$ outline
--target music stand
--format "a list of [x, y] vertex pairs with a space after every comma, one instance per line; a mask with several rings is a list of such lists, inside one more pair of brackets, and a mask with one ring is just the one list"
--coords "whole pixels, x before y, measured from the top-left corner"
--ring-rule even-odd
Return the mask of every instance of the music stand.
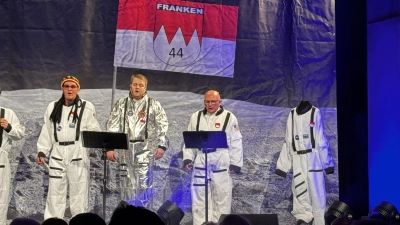
[[107, 158], [106, 155], [107, 149], [128, 149], [129, 143], [128, 135], [124, 133], [109, 132], [93, 131], [82, 131], [82, 141], [83, 147], [88, 148], [102, 148], [102, 155], [104, 162], [103, 186], [103, 219], [106, 220], [105, 214], [106, 196], [107, 170], [107, 166], [106, 162]]
[[207, 155], [208, 153], [216, 151], [216, 148], [228, 148], [226, 134], [224, 131], [184, 131], [183, 136], [186, 149], [187, 148], [196, 148], [201, 149], [205, 156], [205, 223], [209, 222], [208, 221], [208, 175]]

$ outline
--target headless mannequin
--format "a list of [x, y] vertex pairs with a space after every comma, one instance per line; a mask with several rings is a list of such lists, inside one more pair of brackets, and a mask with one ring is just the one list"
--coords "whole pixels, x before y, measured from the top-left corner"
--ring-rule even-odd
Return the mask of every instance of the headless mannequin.
[[312, 104], [308, 101], [301, 101], [297, 107], [296, 108], [296, 113], [299, 115], [305, 114], [307, 112], [312, 108]]

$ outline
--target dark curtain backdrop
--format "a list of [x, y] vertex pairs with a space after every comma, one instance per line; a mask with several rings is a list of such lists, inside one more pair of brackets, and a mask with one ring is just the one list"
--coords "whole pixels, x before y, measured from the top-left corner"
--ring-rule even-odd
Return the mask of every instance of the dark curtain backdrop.
[[[130, 75], [134, 73], [144, 73], [150, 80], [149, 90], [166, 91], [186, 91], [196, 93], [203, 93], [210, 88], [219, 90], [224, 98], [241, 100], [271, 106], [292, 107], [302, 100], [308, 100], [320, 107], [336, 107], [334, 2], [330, 0], [298, 0], [294, 1], [280, 0], [260, 0], [232, 1], [211, 0], [202, 2], [217, 4], [239, 5], [239, 15], [234, 78], [228, 78], [158, 71], [141, 70], [129, 68], [118, 68], [117, 89], [128, 89]], [[118, 5], [118, 0], [5, 0], [0, 3], [0, 83], [3, 90], [11, 90], [45, 88], [58, 89], [60, 77], [70, 74], [80, 78], [84, 88], [97, 89], [107, 89], [112, 87], [114, 47]]]

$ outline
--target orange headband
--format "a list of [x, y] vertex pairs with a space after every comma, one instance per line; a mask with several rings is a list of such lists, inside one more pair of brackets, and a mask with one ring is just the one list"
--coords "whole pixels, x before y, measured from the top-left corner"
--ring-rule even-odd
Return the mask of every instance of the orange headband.
[[62, 88], [64, 83], [68, 81], [69, 81], [73, 82], [77, 84], [78, 88], [80, 88], [80, 83], [78, 79], [76, 77], [72, 76], [67, 76], [63, 78], [61, 82], [61, 88]]

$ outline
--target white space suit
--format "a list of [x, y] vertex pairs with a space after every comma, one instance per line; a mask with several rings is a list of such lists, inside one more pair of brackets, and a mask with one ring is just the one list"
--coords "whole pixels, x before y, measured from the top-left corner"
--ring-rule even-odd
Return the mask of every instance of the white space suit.
[[[55, 123], [50, 120], [50, 116], [53, 110], [56, 101], [50, 103], [47, 108], [44, 115], [44, 122], [37, 144], [38, 153], [42, 152], [49, 160], [49, 186], [44, 217], [45, 220], [53, 217], [63, 218], [66, 206], [67, 189], [69, 185], [69, 191], [70, 207], [72, 216], [89, 211], [88, 200], [89, 202], [90, 165], [88, 149], [84, 148], [83, 149], [80, 132], [85, 131], [102, 131], [96, 117], [94, 105], [91, 102], [81, 99], [76, 112], [75, 111], [75, 105], [67, 106], [63, 105], [61, 119], [60, 123]], [[78, 113], [80, 119], [73, 124], [73, 114]]]
[[25, 126], [21, 125], [19, 120], [16, 115], [12, 110], [5, 108], [0, 108], [0, 118], [4, 118], [8, 121], [9, 125], [6, 129], [0, 128], [0, 225], [6, 225], [7, 213], [8, 208], [9, 204], [10, 184], [11, 180], [11, 173], [10, 164], [8, 156], [12, 146], [12, 142], [23, 138], [25, 131]]
[[293, 169], [292, 191], [293, 193], [293, 209], [292, 213], [296, 218], [299, 225], [302, 221], [316, 225], [325, 225], [324, 215], [326, 204], [326, 195], [324, 173], [329, 174], [334, 172], [334, 164], [329, 145], [324, 132], [323, 120], [319, 109], [313, 106], [307, 101], [302, 101], [300, 105], [292, 110], [287, 120], [287, 125], [285, 139], [280, 155], [278, 159], [275, 174], [285, 177], [289, 170]]
[[135, 206], [142, 206], [152, 210], [153, 183], [152, 174], [152, 168], [154, 160], [153, 153], [157, 147], [167, 150], [168, 144], [166, 133], [168, 129], [168, 122], [166, 114], [160, 103], [156, 100], [148, 97], [147, 94], [141, 99], [136, 101], [129, 97], [123, 98], [116, 102], [110, 114], [107, 124], [108, 131], [115, 132], [122, 132], [128, 134], [130, 141], [129, 150], [118, 150], [120, 169], [120, 187], [121, 199]]
[[202, 225], [205, 221], [205, 172], [207, 172], [207, 176], [210, 180], [208, 183], [208, 221], [218, 221], [221, 214], [230, 214], [231, 210], [232, 190], [232, 179], [229, 172], [233, 170], [238, 173], [243, 165], [242, 136], [240, 132], [237, 119], [231, 112], [224, 110], [221, 105], [219, 110], [211, 115], [207, 110], [198, 111], [192, 115], [188, 127], [188, 131], [225, 131], [227, 137], [228, 149], [222, 149], [218, 148], [215, 152], [207, 153], [207, 171], [205, 171], [206, 166], [204, 162], [205, 158], [205, 153], [198, 149], [183, 148], [183, 158], [185, 166], [194, 160], [191, 187], [193, 221], [193, 225]]

